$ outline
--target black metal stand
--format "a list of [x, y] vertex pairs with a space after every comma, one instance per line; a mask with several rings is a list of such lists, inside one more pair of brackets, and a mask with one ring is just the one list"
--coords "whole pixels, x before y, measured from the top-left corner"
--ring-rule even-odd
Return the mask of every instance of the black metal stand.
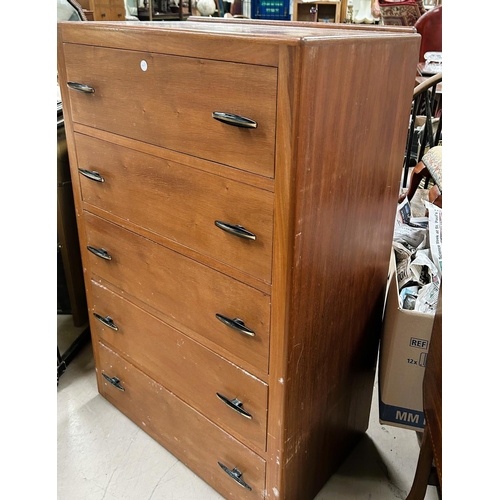
[[90, 339], [90, 327], [87, 327], [73, 342], [67, 350], [62, 354], [60, 352], [59, 345], [57, 348], [57, 381], [59, 384], [59, 378], [65, 371], [67, 367], [81, 349]]

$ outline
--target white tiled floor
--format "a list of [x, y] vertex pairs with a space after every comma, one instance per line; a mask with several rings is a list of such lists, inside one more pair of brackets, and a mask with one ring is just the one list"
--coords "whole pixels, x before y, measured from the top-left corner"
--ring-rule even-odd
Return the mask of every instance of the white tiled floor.
[[[63, 500], [222, 500], [221, 496], [200, 479], [167, 451], [97, 393], [93, 358], [90, 343], [83, 348], [61, 376], [57, 391], [58, 442], [57, 465], [58, 499]], [[335, 473], [314, 500], [404, 500], [411, 487], [419, 449], [415, 432], [390, 426], [383, 426], [378, 422], [377, 387], [375, 383], [371, 417], [367, 433], [339, 470]], [[438, 500], [437, 489], [429, 485], [426, 500]], [[59, 335], [64, 333], [62, 326]]]

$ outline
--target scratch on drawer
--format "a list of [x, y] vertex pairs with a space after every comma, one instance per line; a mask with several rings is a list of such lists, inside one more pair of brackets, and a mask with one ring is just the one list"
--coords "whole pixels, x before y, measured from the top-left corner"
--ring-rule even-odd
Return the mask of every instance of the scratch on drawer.
[[[302, 348], [297, 361], [296, 372], [297, 374], [299, 370], [299, 366], [300, 362], [304, 349], [304, 345], [302, 345]], [[299, 345], [301, 344], [296, 344]], [[296, 347], [295, 345], [294, 347]]]
[[268, 385], [257, 377], [235, 364], [228, 360], [225, 360], [239, 371], [250, 377], [256, 381], [257, 381], [265, 385]]

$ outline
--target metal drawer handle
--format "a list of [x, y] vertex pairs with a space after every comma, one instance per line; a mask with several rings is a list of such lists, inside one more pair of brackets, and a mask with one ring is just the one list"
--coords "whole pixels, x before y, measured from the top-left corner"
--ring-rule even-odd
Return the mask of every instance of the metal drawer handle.
[[219, 393], [216, 393], [217, 397], [222, 401], [230, 408], [246, 418], [251, 419], [253, 418], [252, 415], [245, 410], [243, 408], [243, 403], [236, 398], [232, 400], [230, 400], [224, 396]]
[[125, 391], [125, 389], [120, 384], [120, 380], [116, 377], [111, 378], [103, 372], [102, 371], [102, 376], [112, 385], [121, 391]]
[[67, 82], [67, 86], [72, 89], [80, 92], [87, 93], [94, 93], [95, 89], [92, 87], [88, 86], [88, 85], [75, 82]]
[[96, 248], [91, 246], [87, 246], [87, 248], [90, 252], [99, 257], [105, 260], [111, 260], [111, 256], [109, 255], [105, 249], [101, 248], [102, 249], [98, 249]]
[[118, 331], [118, 327], [114, 324], [113, 319], [109, 316], [103, 317], [97, 313], [94, 312], [93, 315], [102, 323], [113, 330]]
[[94, 171], [90, 171], [85, 169], [79, 168], [79, 172], [84, 176], [94, 181], [99, 182], [104, 182], [104, 179], [98, 172]]
[[238, 115], [217, 111], [212, 112], [212, 117], [217, 120], [226, 124], [238, 127], [256, 129], [258, 124], [253, 120]]
[[229, 470], [225, 465], [220, 462], [218, 462], [218, 464], [224, 472], [225, 472], [234, 480], [241, 486], [250, 491], [253, 489], [241, 478], [242, 474], [237, 468], [233, 468], [233, 470]]
[[255, 332], [246, 326], [242, 320], [238, 318], [232, 319], [226, 317], [220, 314], [216, 313], [216, 318], [223, 323], [233, 329], [243, 334], [253, 337], [255, 336]]
[[247, 230], [242, 226], [238, 225], [233, 225], [220, 221], [216, 220], [215, 225], [219, 228], [233, 235], [237, 236], [241, 238], [252, 240], [256, 240], [256, 235], [251, 232]]

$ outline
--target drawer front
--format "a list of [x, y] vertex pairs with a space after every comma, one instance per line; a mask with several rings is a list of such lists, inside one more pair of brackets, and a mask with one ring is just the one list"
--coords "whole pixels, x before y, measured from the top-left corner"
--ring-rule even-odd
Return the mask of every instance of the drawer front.
[[[93, 94], [70, 89], [70, 104], [73, 121], [125, 136], [269, 177], [274, 177], [275, 129], [276, 115], [277, 68], [199, 59], [142, 52], [69, 44], [63, 44], [68, 81], [87, 85], [94, 89]], [[241, 116], [257, 122], [257, 128], [243, 128], [218, 121], [211, 116], [214, 111]]]
[[[270, 297], [261, 292], [197, 262], [94, 215], [84, 212], [88, 245], [95, 249], [105, 249], [112, 260], [107, 260], [88, 252], [91, 271], [134, 297], [156, 309], [171, 318], [173, 326], [194, 331], [226, 349], [238, 359], [242, 359], [267, 372], [268, 364], [270, 309]], [[231, 320], [241, 319], [246, 327], [254, 332], [253, 336], [241, 332], [236, 325], [230, 326], [217, 318], [216, 313]]]
[[[101, 394], [141, 428], [165, 447], [198, 475], [226, 498], [247, 499], [263, 499], [266, 462], [242, 444], [139, 370], [103, 345], [99, 343], [98, 350], [99, 367], [96, 374], [102, 381]], [[241, 478], [251, 490], [241, 486], [219, 466], [218, 461], [232, 471], [235, 467], [242, 473]], [[103, 374], [114, 381], [108, 383]], [[114, 384], [120, 385], [121, 389], [117, 388]]]
[[[75, 134], [79, 168], [89, 172], [98, 172], [100, 177], [97, 181], [80, 174], [82, 198], [88, 203], [241, 270], [269, 283], [271, 279], [271, 265], [273, 214], [273, 194], [266, 191], [182, 165], [83, 135]], [[215, 226], [215, 221], [241, 226], [255, 235], [255, 239], [245, 238], [244, 231], [239, 236]]]
[[[92, 282], [92, 330], [105, 342], [115, 348], [147, 374], [211, 420], [231, 433], [252, 442], [264, 452], [266, 443], [267, 385], [211, 351], [95, 282]], [[242, 405], [226, 403], [217, 394], [231, 402], [237, 399]]]

